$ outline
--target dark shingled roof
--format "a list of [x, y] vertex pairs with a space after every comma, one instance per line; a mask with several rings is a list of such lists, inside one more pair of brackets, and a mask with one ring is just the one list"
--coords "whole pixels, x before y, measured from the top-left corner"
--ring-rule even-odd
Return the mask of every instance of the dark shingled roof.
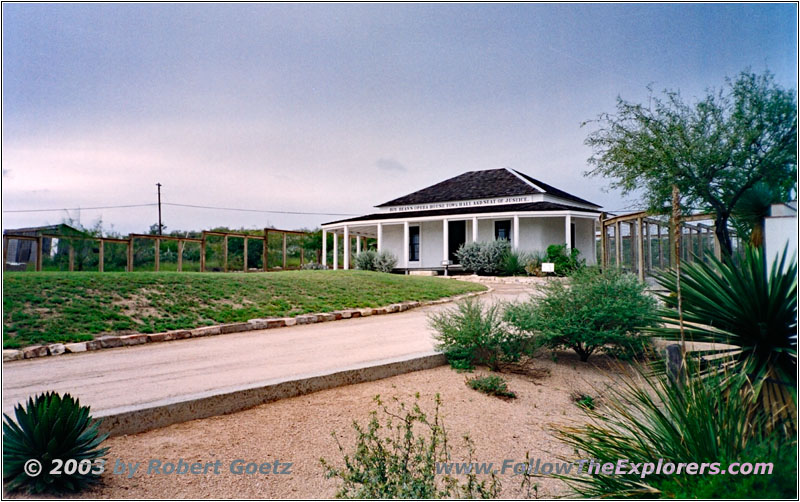
[[[481, 171], [471, 171], [377, 206], [378, 207], [432, 203], [451, 201], [515, 196], [545, 193], [565, 199], [585, 204], [589, 204], [599, 208], [600, 206], [565, 192], [535, 179], [529, 176], [510, 169], [501, 168]], [[538, 190], [525, 181], [526, 180], [542, 189]]]
[[457, 214], [499, 213], [513, 211], [527, 212], [540, 211], [558, 211], [563, 210], [586, 211], [592, 211], [584, 208], [549, 202], [529, 202], [531, 203], [510, 204], [466, 207], [462, 208], [453, 208], [429, 210], [397, 212], [388, 212], [376, 213], [352, 218], [325, 223], [323, 225], [376, 220], [382, 220], [399, 218], [408, 219], [430, 216], [439, 216]]

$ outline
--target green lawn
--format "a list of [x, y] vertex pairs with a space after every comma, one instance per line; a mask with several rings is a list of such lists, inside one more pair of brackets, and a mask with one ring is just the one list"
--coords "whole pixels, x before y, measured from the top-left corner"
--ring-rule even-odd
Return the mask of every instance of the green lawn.
[[408, 300], [425, 300], [485, 289], [480, 285], [458, 281], [385, 274], [372, 271], [292, 271], [268, 273], [218, 273], [84, 272], [6, 272], [3, 281], [3, 347], [15, 348], [33, 344], [90, 340], [95, 334], [121, 331], [147, 333], [267, 317], [288, 316], [350, 308], [375, 307]]

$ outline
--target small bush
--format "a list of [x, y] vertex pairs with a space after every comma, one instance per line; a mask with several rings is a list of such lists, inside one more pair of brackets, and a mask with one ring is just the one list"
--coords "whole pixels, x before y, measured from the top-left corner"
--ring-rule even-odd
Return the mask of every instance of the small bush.
[[541, 265], [545, 260], [546, 254], [542, 252], [532, 252], [528, 254], [528, 259], [524, 265], [524, 270], [527, 275], [540, 277], [544, 275], [541, 269]]
[[550, 283], [543, 288], [544, 296], [531, 298], [526, 302], [510, 305], [505, 311], [505, 319], [518, 330], [536, 337], [541, 345], [554, 349], [565, 348], [574, 350], [584, 362], [589, 356], [598, 351], [619, 355], [640, 353], [650, 339], [639, 335], [639, 330], [652, 324], [656, 305], [655, 300], [645, 294], [645, 285], [634, 276], [615, 270], [584, 269], [570, 277], [566, 283], [560, 281]]
[[304, 270], [326, 270], [328, 267], [319, 263], [315, 262], [311, 262], [309, 263], [305, 263], [301, 268]]
[[548, 246], [546, 253], [546, 261], [549, 263], [554, 263], [555, 274], [559, 276], [566, 276], [584, 267], [585, 265], [585, 259], [579, 259], [580, 251], [573, 247], [568, 255], [566, 249], [566, 244]]
[[375, 270], [375, 263], [377, 256], [377, 252], [370, 250], [366, 250], [356, 255], [354, 262], [356, 268], [360, 270], [373, 271]]
[[[48, 392], [29, 399], [25, 407], [19, 404], [15, 407], [16, 422], [7, 415], [3, 414], [3, 480], [5, 488], [10, 492], [21, 490], [34, 494], [41, 493], [51, 493], [78, 492], [99, 481], [100, 475], [92, 472], [96, 466], [95, 462], [105, 456], [109, 448], [98, 448], [107, 437], [98, 433], [99, 423], [92, 420], [89, 407], [83, 407], [67, 393], [63, 396], [53, 392]], [[50, 474], [53, 459], [74, 459], [92, 466], [84, 475], [76, 469], [71, 475], [62, 467], [62, 474]], [[26, 462], [37, 460], [42, 470], [37, 476], [30, 476], [25, 472]]]
[[384, 250], [377, 253], [374, 260], [374, 270], [381, 272], [387, 273], [391, 273], [397, 264], [397, 258], [389, 251]]
[[505, 258], [510, 252], [511, 248], [510, 243], [506, 240], [502, 239], [484, 242], [473, 242], [462, 245], [456, 252], [457, 257], [464, 270], [475, 273], [479, 275], [496, 275], [502, 272]]
[[502, 316], [497, 304], [485, 308], [476, 298], [468, 298], [458, 303], [456, 307], [431, 315], [430, 320], [431, 325], [436, 332], [437, 348], [445, 353], [452, 367], [456, 369], [473, 369], [475, 365], [487, 365], [494, 371], [499, 371], [501, 362], [515, 362], [531, 351], [531, 337], [524, 333], [510, 333], [502, 321]]
[[[343, 457], [344, 467], [336, 468], [324, 459], [320, 459], [327, 477], [340, 479], [342, 483], [336, 494], [336, 498], [380, 499], [401, 498], [429, 499], [438, 498], [495, 498], [499, 495], [500, 484], [493, 472], [487, 479], [479, 481], [476, 474], [470, 472], [463, 483], [449, 475], [437, 476], [436, 464], [451, 461], [446, 431], [439, 415], [440, 398], [437, 394], [433, 417], [429, 419], [416, 402], [410, 410], [402, 403], [398, 404], [399, 410], [389, 410], [377, 396], [375, 400], [386, 418], [384, 423], [379, 422], [377, 411], [373, 411], [366, 427], [354, 422], [353, 427], [357, 433], [356, 445], [351, 453], [346, 453], [335, 432], [331, 433]], [[470, 456], [470, 463], [473, 452], [472, 441], [465, 437]]]
[[494, 375], [479, 377], [475, 377], [467, 380], [466, 383], [472, 389], [489, 395], [493, 395], [498, 397], [512, 399], [516, 398], [516, 394], [508, 389], [506, 380], [500, 376]]
[[579, 407], [584, 408], [591, 410], [594, 410], [595, 406], [595, 402], [594, 398], [590, 395], [581, 393], [577, 393], [572, 395], [572, 399]]
[[517, 276], [526, 274], [526, 266], [533, 258], [529, 253], [512, 250], [509, 250], [507, 254], [503, 257], [501, 268], [501, 274], [508, 276]]

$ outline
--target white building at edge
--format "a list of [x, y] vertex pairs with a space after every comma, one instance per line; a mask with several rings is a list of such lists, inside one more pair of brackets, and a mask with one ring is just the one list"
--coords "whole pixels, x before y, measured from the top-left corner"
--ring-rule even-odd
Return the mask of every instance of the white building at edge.
[[[343, 253], [343, 264], [338, 262], [339, 235], [346, 244], [356, 237], [356, 254], [361, 251], [362, 236], [377, 239], [378, 251], [388, 250], [398, 258], [397, 268], [406, 271], [418, 269], [441, 270], [447, 260], [457, 269], [459, 262], [454, 252], [464, 243], [508, 238], [514, 249], [522, 251], [544, 251], [550, 244], [566, 244], [569, 248], [576, 247], [589, 264], [596, 264], [595, 225], [600, 215], [600, 206], [546, 184], [516, 170], [502, 168], [468, 172], [377, 206], [377, 213], [322, 224], [323, 265], [347, 269], [352, 268], [351, 253]], [[333, 264], [327, 264], [327, 232], [334, 233]]]

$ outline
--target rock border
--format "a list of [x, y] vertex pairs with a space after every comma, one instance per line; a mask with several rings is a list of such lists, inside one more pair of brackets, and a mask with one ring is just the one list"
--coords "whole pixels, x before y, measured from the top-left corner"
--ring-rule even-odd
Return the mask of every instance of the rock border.
[[494, 290], [487, 286], [486, 290], [432, 300], [418, 301], [408, 301], [375, 308], [347, 309], [324, 313], [303, 314], [293, 317], [253, 319], [243, 322], [207, 326], [190, 329], [182, 329], [150, 334], [136, 334], [117, 336], [103, 336], [86, 342], [64, 343], [57, 343], [45, 345], [34, 345], [20, 349], [3, 349], [3, 363], [7, 362], [99, 350], [178, 340], [243, 332], [255, 330], [262, 330], [371, 316], [397, 313], [420, 307], [443, 304], [489, 293]]

